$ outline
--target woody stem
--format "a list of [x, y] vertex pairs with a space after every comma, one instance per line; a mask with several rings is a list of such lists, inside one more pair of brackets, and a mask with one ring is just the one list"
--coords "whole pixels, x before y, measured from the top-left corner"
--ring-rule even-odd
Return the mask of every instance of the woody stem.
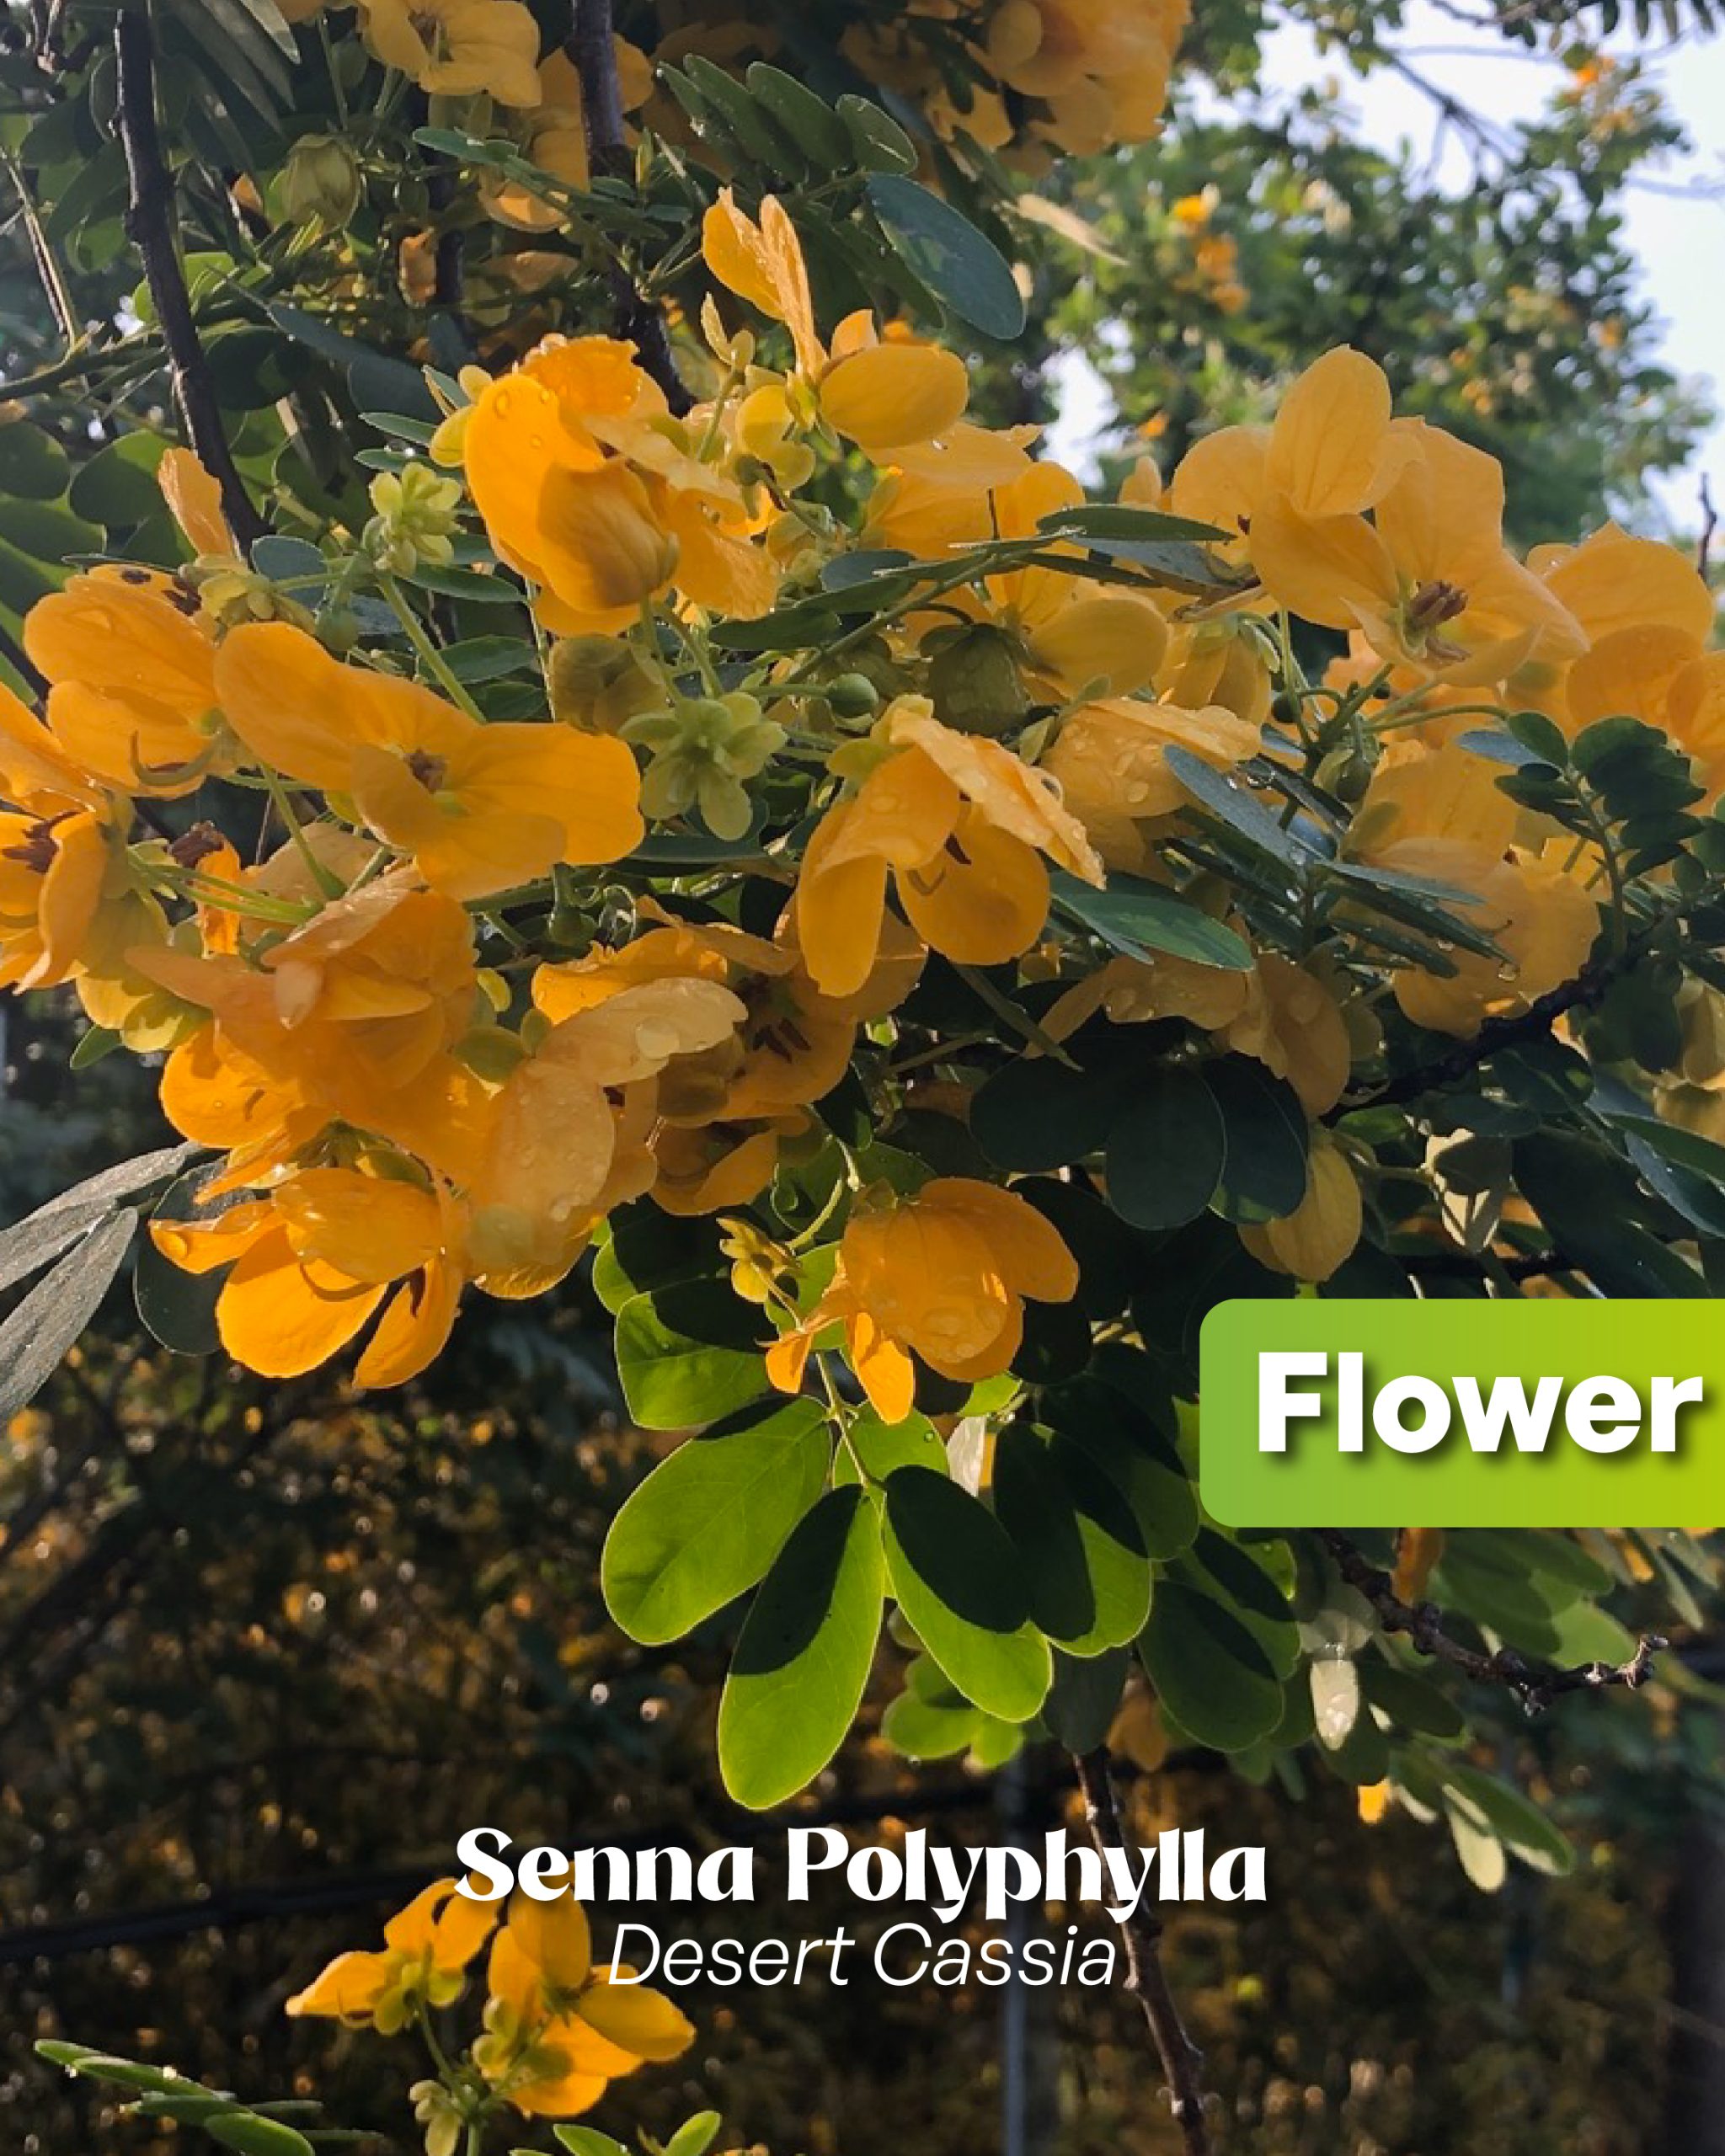
[[[625, 173], [628, 157], [615, 43], [611, 0], [573, 0], [570, 31], [564, 45], [580, 81], [583, 116], [590, 169], [595, 174]], [[611, 274], [617, 334], [634, 344], [643, 367], [661, 389], [673, 414], [680, 416], [689, 410], [692, 399], [676, 368], [663, 318], [620, 261], [615, 261]]]
[[209, 363], [199, 339], [178, 247], [173, 184], [163, 153], [157, 114], [155, 58], [148, 13], [141, 8], [121, 11], [115, 30], [117, 120], [128, 176], [127, 232], [141, 256], [168, 357], [174, 396], [190, 447], [219, 487], [224, 515], [242, 551], [270, 529], [247, 494], [227, 442]]
[[[1172, 2114], [1180, 2128], [1186, 2156], [1211, 2156], [1201, 2074], [1202, 2056], [1187, 2031], [1160, 1958], [1161, 1923], [1144, 1904], [1141, 1892], [1137, 1903], [1119, 1923], [1127, 1963], [1126, 1989], [1137, 1998], [1166, 2078]], [[1105, 1745], [1072, 1758], [1092, 1840], [1106, 1864], [1108, 1851], [1126, 1847], [1110, 1775], [1111, 1757]]]

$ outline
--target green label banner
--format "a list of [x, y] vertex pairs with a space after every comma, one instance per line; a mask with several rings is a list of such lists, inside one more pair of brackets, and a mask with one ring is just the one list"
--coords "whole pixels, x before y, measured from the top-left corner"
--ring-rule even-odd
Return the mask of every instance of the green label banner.
[[1306, 1299], [1228, 1301], [1210, 1312], [1201, 1332], [1201, 1492], [1210, 1513], [1229, 1527], [1378, 1526], [1716, 1527], [1725, 1516], [1725, 1342], [1697, 1300], [1336, 1300]]

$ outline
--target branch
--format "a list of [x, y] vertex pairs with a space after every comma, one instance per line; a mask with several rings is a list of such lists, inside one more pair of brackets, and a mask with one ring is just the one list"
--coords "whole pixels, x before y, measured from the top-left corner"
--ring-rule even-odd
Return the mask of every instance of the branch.
[[[1161, 1957], [1162, 1924], [1140, 1898], [1119, 1925], [1127, 1961], [1126, 1989], [1138, 1998], [1166, 2078], [1172, 2115], [1179, 2126], [1187, 2156], [1210, 2156], [1210, 2147], [1200, 2072], [1203, 2057], [1187, 2031], [1167, 1980]], [[1106, 1863], [1107, 1850], [1125, 1847], [1110, 1775], [1111, 1756], [1105, 1744], [1087, 1753], [1071, 1755], [1092, 1841]]]
[[1573, 978], [1540, 998], [1518, 1016], [1487, 1019], [1476, 1035], [1431, 1059], [1391, 1075], [1383, 1084], [1362, 1095], [1348, 1097], [1333, 1113], [1339, 1117], [1365, 1107], [1414, 1101], [1427, 1092], [1461, 1082], [1495, 1054], [1547, 1036], [1559, 1019], [1572, 1011], [1588, 1008], [1597, 1003], [1614, 983], [1639, 963], [1660, 931], [1669, 923], [1682, 921], [1699, 905], [1720, 895], [1717, 883], [1706, 885], [1626, 938], [1621, 950], [1584, 967]]
[[1705, 579], [1709, 578], [1712, 543], [1718, 526], [1718, 515], [1712, 497], [1707, 474], [1702, 473], [1699, 485], [1699, 501], [1703, 519], [1696, 549], [1696, 564], [1698, 574]]
[[[615, 45], [611, 0], [573, 0], [571, 30], [564, 46], [581, 84], [583, 117], [590, 170], [595, 175], [626, 173], [629, 161]], [[664, 321], [657, 307], [644, 296], [626, 270], [617, 262], [611, 270], [617, 334], [634, 344], [644, 369], [662, 390], [674, 414], [681, 415], [693, 402], [677, 371]]]
[[269, 530], [246, 493], [223, 430], [216, 393], [195, 322], [177, 243], [172, 183], [165, 161], [157, 118], [155, 62], [148, 18], [142, 10], [121, 12], [115, 29], [117, 118], [128, 173], [127, 234], [139, 252], [168, 353], [174, 399], [190, 446], [219, 486], [226, 520], [243, 552]]
[[1669, 1643], [1658, 1635], [1642, 1635], [1632, 1657], [1619, 1666], [1596, 1661], [1565, 1668], [1530, 1663], [1509, 1648], [1490, 1653], [1468, 1647], [1444, 1631], [1444, 1612], [1429, 1602], [1410, 1606], [1397, 1593], [1391, 1577], [1375, 1566], [1348, 1537], [1335, 1529], [1319, 1529], [1319, 1538], [1346, 1582], [1371, 1603], [1385, 1632], [1406, 1634], [1418, 1653], [1445, 1662], [1478, 1682], [1503, 1686], [1514, 1694], [1530, 1718], [1541, 1713], [1559, 1696], [1576, 1691], [1597, 1691], [1618, 1686], [1637, 1690], [1652, 1676], [1653, 1655]]

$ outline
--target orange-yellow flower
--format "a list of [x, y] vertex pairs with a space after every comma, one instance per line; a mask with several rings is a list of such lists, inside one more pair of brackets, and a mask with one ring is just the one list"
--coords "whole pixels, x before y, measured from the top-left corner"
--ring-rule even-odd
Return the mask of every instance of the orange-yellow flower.
[[881, 950], [889, 874], [911, 926], [929, 946], [964, 963], [1001, 963], [1027, 950], [1046, 921], [1050, 889], [1044, 857], [1099, 885], [1103, 871], [1079, 820], [1063, 805], [1053, 782], [996, 742], [956, 733], [936, 722], [921, 697], [896, 702], [876, 727], [873, 745], [890, 752], [865, 777], [854, 797], [830, 810], [808, 843], [796, 899], [795, 930], [813, 980], [827, 995], [849, 995], [866, 981]]
[[312, 1983], [286, 2004], [289, 2015], [329, 2016], [393, 2035], [405, 2026], [419, 2004], [438, 2008], [451, 2003], [462, 1988], [463, 1972], [495, 1924], [494, 1909], [457, 1893], [453, 1878], [444, 1878], [430, 1886], [385, 1924], [383, 1951], [345, 1952], [328, 1966]]
[[484, 93], [507, 107], [530, 108], [538, 100], [539, 32], [530, 9], [518, 0], [358, 0], [360, 34], [377, 58], [409, 75], [423, 89], [454, 97]]
[[667, 410], [663, 393], [638, 365], [633, 346], [603, 337], [546, 340], [515, 370], [486, 386], [462, 419], [458, 448], [475, 500], [499, 555], [539, 588], [535, 607], [547, 627], [569, 635], [616, 629], [633, 620], [642, 602], [676, 587], [697, 603], [734, 615], [757, 615], [772, 605], [778, 579], [770, 556], [752, 541], [753, 523], [741, 490]]
[[288, 623], [261, 623], [231, 631], [217, 653], [215, 686], [229, 725], [257, 757], [291, 779], [349, 798], [377, 836], [409, 855], [432, 889], [458, 899], [480, 897], [542, 874], [555, 862], [608, 862], [628, 852], [643, 837], [636, 766], [625, 744], [549, 723], [479, 723], [416, 683], [345, 665], [332, 658], [313, 638]]
[[781, 203], [771, 195], [763, 200], [758, 224], [740, 210], [728, 188], [702, 220], [702, 249], [713, 276], [790, 331], [798, 372], [828, 424], [878, 460], [889, 459], [900, 446], [932, 441], [957, 424], [969, 400], [969, 375], [959, 355], [935, 346], [900, 339], [880, 340], [867, 313], [852, 314], [836, 330], [830, 353], [817, 333], [806, 266], [798, 234]]
[[912, 1198], [860, 1211], [845, 1228], [834, 1280], [804, 1322], [781, 1337], [767, 1351], [768, 1372], [781, 1390], [799, 1391], [810, 1348], [828, 1324], [843, 1324], [847, 1359], [879, 1413], [888, 1423], [902, 1421], [913, 1406], [916, 1358], [954, 1381], [975, 1382], [1008, 1369], [1022, 1341], [1023, 1299], [1065, 1302], [1077, 1289], [1078, 1267], [1062, 1239], [1042, 1215], [1016, 1193], [964, 1178], [937, 1178]]
[[1356, 820], [1356, 848], [1365, 860], [1477, 894], [1478, 904], [1457, 910], [1470, 925], [1494, 939], [1502, 957], [1455, 949], [1451, 975], [1403, 967], [1393, 975], [1396, 999], [1407, 1017], [1419, 1024], [1465, 1038], [1488, 1017], [1514, 1014], [1573, 977], [1585, 962], [1599, 929], [1599, 904], [1584, 883], [1563, 867], [1514, 846], [1518, 811], [1496, 786], [1493, 766], [1456, 744], [1429, 750], [1410, 745], [1379, 765]]
[[668, 1997], [636, 1980], [635, 1972], [621, 1964], [595, 1966], [586, 1913], [572, 1897], [544, 1903], [518, 1892], [510, 1901], [507, 1921], [494, 1940], [489, 1963], [486, 2032], [474, 2048], [474, 2058], [490, 2084], [516, 2109], [529, 2116], [565, 2117], [586, 2111], [602, 2095], [607, 2084], [649, 2062], [663, 2063], [680, 2056], [693, 2041], [695, 2030]]
[[388, 1130], [393, 1106], [471, 1026], [476, 985], [472, 926], [462, 906], [445, 896], [414, 889], [398, 875], [382, 878], [330, 905], [268, 950], [255, 967], [241, 956], [161, 948], [136, 955], [141, 970], [189, 1002], [212, 1013], [219, 1038], [270, 1080], [363, 1129]]
[[1154, 865], [1156, 825], [1184, 806], [1188, 798], [1167, 764], [1166, 750], [1180, 746], [1219, 770], [1247, 760], [1260, 749], [1259, 727], [1219, 707], [1194, 711], [1122, 698], [1087, 703], [1068, 715], [1041, 763], [1060, 785], [1065, 806], [1076, 815], [1108, 868], [1140, 874]]
[[67, 757], [106, 786], [127, 792], [170, 795], [189, 792], [208, 771], [232, 766], [216, 737], [215, 643], [195, 592], [173, 575], [142, 568], [103, 565], [39, 600], [24, 618], [22, 641], [33, 664], [49, 682], [47, 725]]

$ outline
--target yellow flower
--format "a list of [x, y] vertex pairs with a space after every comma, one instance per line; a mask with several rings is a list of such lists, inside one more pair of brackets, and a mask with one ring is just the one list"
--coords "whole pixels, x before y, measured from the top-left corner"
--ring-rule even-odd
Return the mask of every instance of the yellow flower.
[[632, 2073], [644, 2063], [664, 2063], [681, 2055], [693, 2041], [695, 2030], [669, 1998], [639, 1982], [624, 1964], [594, 1965], [586, 1913], [571, 1896], [545, 1903], [518, 1892], [510, 1900], [507, 1920], [493, 1941], [488, 1971], [486, 2034], [473, 2048], [476, 2063], [496, 2091], [525, 2115], [563, 2118], [587, 2110], [602, 2095], [609, 2080]]
[[990, 15], [983, 56], [989, 68], [1009, 90], [1041, 103], [1048, 115], [1036, 121], [1033, 131], [1074, 156], [1092, 154], [1115, 142], [1143, 141], [1153, 132], [1166, 99], [1169, 68], [1188, 13], [1186, 0], [1156, 0], [1126, 8], [1110, 0], [1002, 0]]
[[1022, 1341], [1023, 1299], [1066, 1302], [1077, 1289], [1078, 1267], [1060, 1236], [1039, 1213], [1016, 1193], [964, 1178], [938, 1178], [928, 1183], [913, 1198], [854, 1214], [844, 1233], [834, 1280], [804, 1322], [775, 1342], [766, 1354], [769, 1374], [781, 1390], [799, 1391], [810, 1348], [828, 1324], [843, 1324], [847, 1359], [878, 1412], [889, 1424], [903, 1421], [914, 1404], [915, 1356], [943, 1376], [972, 1383], [1008, 1369]]
[[592, 863], [617, 860], [642, 839], [637, 767], [622, 743], [543, 722], [480, 723], [416, 683], [369, 672], [334, 660], [312, 636], [286, 623], [264, 623], [232, 631], [218, 653], [215, 682], [228, 724], [259, 760], [295, 781], [349, 798], [377, 836], [409, 856], [432, 889], [460, 899], [480, 897], [541, 875], [555, 862]]
[[540, 38], [531, 12], [518, 0], [358, 0], [360, 32], [369, 50], [382, 62], [409, 75], [424, 90], [454, 96], [487, 93], [502, 105], [526, 109], [538, 103]]
[[286, 2005], [289, 2015], [330, 2016], [393, 2035], [404, 2026], [419, 2004], [437, 2008], [451, 2003], [462, 1988], [462, 1972], [494, 1926], [494, 1909], [455, 1892], [457, 1881], [446, 1877], [428, 1887], [384, 1926], [384, 1951], [351, 1952], [340, 1956]]
[[1041, 765], [1060, 784], [1065, 803], [1079, 819], [1103, 862], [1111, 868], [1140, 875], [1155, 867], [1157, 822], [1185, 807], [1188, 797], [1166, 762], [1169, 746], [1183, 747], [1219, 770], [1244, 761], [1259, 751], [1259, 727], [1219, 707], [1188, 712], [1168, 704], [1112, 699], [1085, 704], [1066, 717]]
[[[222, 1044], [271, 1081], [360, 1128], [387, 1131], [405, 1094], [471, 1024], [475, 989], [472, 925], [460, 904], [389, 875], [332, 903], [305, 926], [273, 944], [255, 967], [241, 956], [165, 948], [135, 954], [139, 969], [191, 1004], [211, 1012]], [[219, 1054], [209, 1061], [212, 1072], [225, 1067]]]
[[234, 758], [216, 737], [215, 642], [195, 592], [178, 577], [142, 568], [104, 565], [39, 600], [24, 618], [22, 641], [33, 664], [49, 682], [46, 723], [67, 758], [106, 785], [127, 792], [170, 795], [190, 792], [208, 772], [231, 770]]
[[968, 402], [969, 380], [963, 361], [953, 352], [905, 339], [879, 340], [867, 314], [852, 314], [836, 330], [830, 354], [817, 333], [806, 267], [796, 230], [776, 196], [763, 199], [759, 223], [747, 217], [726, 188], [702, 220], [702, 248], [708, 266], [716, 279], [790, 330], [798, 374], [814, 394], [822, 419], [878, 461], [889, 460], [900, 446], [932, 441], [956, 425]]
[[473, 495], [499, 556], [540, 588], [535, 607], [547, 627], [570, 635], [618, 629], [633, 621], [642, 603], [676, 585], [697, 603], [735, 616], [756, 616], [772, 604], [778, 574], [766, 551], [752, 542], [753, 525], [740, 488], [713, 462], [701, 461], [699, 439], [669, 414], [663, 394], [637, 363], [633, 347], [610, 339], [547, 339], [515, 371], [487, 385], [462, 419], [460, 446]]
[[1094, 883], [1103, 882], [1103, 870], [1078, 819], [1062, 804], [1053, 782], [998, 743], [954, 733], [932, 718], [923, 699], [906, 696], [891, 707], [875, 728], [874, 741], [891, 752], [864, 779], [854, 798], [830, 810], [808, 843], [796, 898], [795, 931], [814, 982], [828, 995], [851, 995], [868, 978], [880, 949], [889, 874], [912, 926], [931, 947], [963, 963], [992, 965], [1018, 956], [1034, 941], [1047, 917], [1049, 886], [1042, 854]]
[[1355, 822], [1355, 844], [1362, 859], [1473, 892], [1479, 902], [1461, 910], [1468, 924], [1493, 938], [1503, 955], [1497, 958], [1456, 948], [1448, 977], [1404, 967], [1392, 975], [1397, 1001], [1413, 1022], [1465, 1038], [1488, 1017], [1515, 1014], [1575, 975], [1586, 959], [1599, 930], [1599, 904], [1582, 881], [1539, 856], [1513, 846], [1518, 811], [1495, 785], [1495, 767], [1457, 744], [1429, 750], [1410, 744], [1378, 766]]

